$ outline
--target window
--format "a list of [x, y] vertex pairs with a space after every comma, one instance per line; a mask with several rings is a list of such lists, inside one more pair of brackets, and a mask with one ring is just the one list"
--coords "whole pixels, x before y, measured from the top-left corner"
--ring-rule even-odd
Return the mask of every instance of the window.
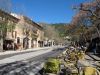
[[15, 31], [15, 39], [17, 36], [17, 31]]
[[19, 45], [20, 41], [20, 37], [17, 37], [17, 42]]

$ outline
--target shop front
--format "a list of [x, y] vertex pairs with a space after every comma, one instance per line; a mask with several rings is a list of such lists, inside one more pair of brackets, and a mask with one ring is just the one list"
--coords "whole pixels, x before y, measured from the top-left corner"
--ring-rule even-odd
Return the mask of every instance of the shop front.
[[3, 50], [14, 50], [14, 46], [15, 48], [14, 44], [14, 40], [12, 39], [7, 39], [3, 41]]

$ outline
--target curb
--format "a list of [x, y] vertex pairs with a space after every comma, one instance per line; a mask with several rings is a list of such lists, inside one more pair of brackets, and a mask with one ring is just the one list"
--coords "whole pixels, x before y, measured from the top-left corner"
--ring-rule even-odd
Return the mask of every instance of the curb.
[[96, 61], [100, 61], [100, 57], [97, 56], [92, 54], [86, 54]]

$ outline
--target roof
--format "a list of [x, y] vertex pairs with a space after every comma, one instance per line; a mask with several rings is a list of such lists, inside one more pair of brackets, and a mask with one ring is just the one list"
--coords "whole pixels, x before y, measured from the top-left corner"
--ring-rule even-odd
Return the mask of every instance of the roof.
[[15, 22], [18, 22], [19, 20], [19, 19], [11, 15], [11, 14], [0, 9], [0, 15], [1, 17], [5, 17], [6, 14], [6, 18]]
[[28, 17], [24, 16], [23, 16], [25, 21], [31, 24], [41, 30], [43, 30], [43, 27], [38, 24], [35, 22], [29, 19]]

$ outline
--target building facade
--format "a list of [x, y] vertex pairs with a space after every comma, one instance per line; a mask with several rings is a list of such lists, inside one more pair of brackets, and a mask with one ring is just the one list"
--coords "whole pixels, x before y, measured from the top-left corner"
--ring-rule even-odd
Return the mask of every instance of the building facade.
[[27, 17], [25, 16], [13, 14], [12, 15], [18, 18], [19, 20], [20, 18], [20, 20], [15, 29], [15, 32], [17, 32], [17, 37], [16, 35], [17, 38], [15, 42], [18, 44], [19, 44], [20, 48], [19, 49], [23, 48], [26, 49], [30, 48], [43, 47], [43, 42], [44, 34], [43, 27], [33, 21]]
[[[10, 14], [3, 11], [0, 11], [0, 29], [1, 27], [0, 32], [0, 48], [6, 50], [21, 50], [30, 48], [43, 47], [43, 42], [44, 34], [43, 27], [33, 21], [27, 17], [25, 16], [15, 14], [11, 13]], [[4, 31], [5, 29], [5, 33]]]
[[[15, 37], [13, 36], [14, 30], [15, 29], [17, 22], [18, 24], [19, 19], [13, 16], [8, 13], [1, 10], [0, 11], [0, 48], [1, 52], [4, 48], [4, 50], [11, 49], [12, 46], [11, 45], [13, 42], [15, 40], [10, 37]], [[9, 45], [9, 49], [8, 47]], [[9, 37], [8, 38], [8, 36], [9, 36]]]

